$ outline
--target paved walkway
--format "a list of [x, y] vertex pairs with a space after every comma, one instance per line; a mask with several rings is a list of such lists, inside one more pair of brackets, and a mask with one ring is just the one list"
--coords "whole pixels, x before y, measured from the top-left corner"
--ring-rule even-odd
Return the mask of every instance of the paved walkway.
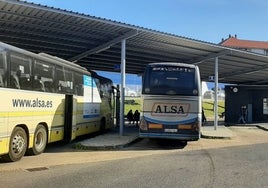
[[[75, 147], [80, 149], [91, 150], [105, 150], [123, 148], [136, 141], [139, 140], [138, 133], [138, 128], [135, 126], [127, 125], [126, 127], [126, 124], [124, 128], [124, 132], [123, 136], [120, 136], [119, 132], [119, 128], [115, 128], [105, 133], [89, 139], [84, 140], [76, 144]], [[201, 127], [201, 136], [202, 138], [211, 139], [231, 139], [235, 136], [233, 132], [226, 126], [225, 126], [221, 123], [220, 122], [216, 129], [213, 125], [213, 121]], [[256, 124], [250, 124], [236, 125], [239, 126], [255, 126], [266, 131], [268, 130], [268, 123], [260, 123]]]
[[220, 125], [216, 127], [212, 126], [203, 126], [201, 129], [201, 136], [202, 138], [219, 139], [230, 139], [235, 136], [233, 132], [227, 127], [223, 125]]
[[138, 127], [134, 126], [125, 126], [123, 130], [123, 136], [120, 135], [120, 131], [118, 127], [111, 130], [103, 134], [97, 136], [93, 138], [87, 139], [79, 143], [74, 147], [81, 149], [100, 150], [106, 150], [120, 148], [125, 147], [139, 139], [138, 134]]

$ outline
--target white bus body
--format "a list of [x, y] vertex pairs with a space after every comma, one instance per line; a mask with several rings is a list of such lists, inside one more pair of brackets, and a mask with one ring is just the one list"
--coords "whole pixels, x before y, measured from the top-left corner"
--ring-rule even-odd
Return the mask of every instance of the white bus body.
[[140, 127], [140, 131], [139, 133], [140, 137], [173, 139], [184, 140], [198, 140], [200, 137], [201, 115], [201, 85], [199, 71], [197, 66], [178, 63], [152, 63], [147, 66], [143, 79], [142, 94], [142, 105]]

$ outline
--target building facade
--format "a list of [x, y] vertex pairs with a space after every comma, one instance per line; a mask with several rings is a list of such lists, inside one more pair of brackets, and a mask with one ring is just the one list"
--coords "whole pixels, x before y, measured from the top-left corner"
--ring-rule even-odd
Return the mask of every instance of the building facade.
[[264, 41], [258, 41], [246, 40], [238, 39], [236, 35], [234, 36], [228, 35], [230, 36], [226, 39], [222, 39], [222, 40], [219, 44], [223, 46], [234, 48], [247, 51], [264, 55], [268, 55], [268, 42]]
[[242, 108], [246, 108], [245, 113], [245, 122], [247, 123], [260, 122], [267, 122], [268, 120], [268, 86], [266, 85], [226, 85], [225, 88], [225, 122], [234, 123], [242, 123], [239, 121], [244, 109]]

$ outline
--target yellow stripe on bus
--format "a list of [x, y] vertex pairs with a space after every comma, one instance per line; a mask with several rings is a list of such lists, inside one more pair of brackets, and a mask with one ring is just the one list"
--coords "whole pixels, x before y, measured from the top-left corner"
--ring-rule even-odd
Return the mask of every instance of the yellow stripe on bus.
[[24, 116], [37, 116], [52, 115], [62, 115], [65, 113], [62, 111], [55, 111], [57, 112], [53, 111], [31, 111], [25, 112], [25, 111], [23, 112], [0, 112], [0, 116], [3, 117], [3, 116], [6, 117]]

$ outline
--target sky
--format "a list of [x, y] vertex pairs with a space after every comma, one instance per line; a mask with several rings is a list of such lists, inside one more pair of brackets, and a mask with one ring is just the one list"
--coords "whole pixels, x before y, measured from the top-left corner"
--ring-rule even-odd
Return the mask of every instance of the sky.
[[217, 43], [221, 42], [222, 38], [227, 39], [230, 33], [232, 36], [237, 35], [237, 38], [247, 40], [268, 41], [268, 37], [267, 33], [268, 27], [267, 21], [268, 15], [268, 0], [27, 0], [28, 2], [32, 2], [43, 5], [51, 6], [57, 8], [65, 9], [70, 11], [82, 13], [111, 20], [129, 24], [159, 31], [208, 42]]
[[[26, 1], [58, 8], [102, 18], [159, 31], [194, 39], [218, 44], [223, 39], [227, 39], [229, 35], [237, 35], [238, 39], [261, 41], [268, 41], [268, 37], [267, 33], [268, 27], [267, 21], [268, 17], [268, 0], [26, 0]], [[126, 84], [140, 82], [140, 78], [133, 76], [126, 77]], [[114, 81], [116, 83], [120, 82], [120, 78], [118, 75]], [[108, 76], [104, 73], [100, 74], [104, 76]]]

